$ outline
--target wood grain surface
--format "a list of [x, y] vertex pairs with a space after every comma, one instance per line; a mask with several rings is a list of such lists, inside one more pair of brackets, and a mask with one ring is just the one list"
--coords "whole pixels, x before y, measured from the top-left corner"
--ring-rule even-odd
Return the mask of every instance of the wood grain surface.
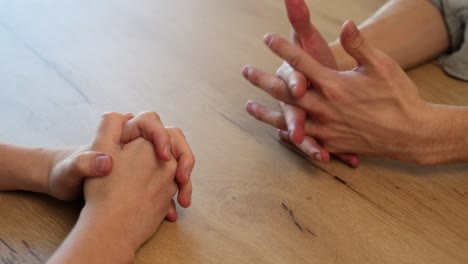
[[[310, 161], [278, 142], [275, 130], [254, 120], [246, 114], [243, 107], [248, 99], [254, 99], [275, 107], [275, 101], [244, 81], [240, 73], [242, 66], [249, 63], [274, 72], [281, 62], [263, 46], [262, 37], [267, 31], [289, 36], [289, 28], [282, 0], [199, 0], [195, 1], [147, 0], [72, 0], [14, 1], [0, 0], [0, 141], [25, 145], [56, 147], [84, 144], [91, 140], [100, 115], [103, 111], [136, 112], [144, 110], [158, 111], [167, 125], [176, 125], [183, 129], [197, 157], [197, 166], [193, 175], [194, 189], [193, 206], [186, 210], [179, 210], [180, 217], [178, 223], [164, 223], [154, 237], [139, 252], [134, 263], [468, 263], [468, 164], [428, 167], [381, 159], [364, 158], [359, 169], [352, 169], [335, 160], [326, 165]], [[0, 192], [0, 263], [44, 263], [59, 245], [75, 222], [82, 204], [61, 202], [45, 196], [22, 192]], [[343, 21], [349, 19], [360, 22], [383, 4], [385, 0], [310, 0], [312, 20], [329, 41], [335, 38]], [[448, 78], [434, 63], [412, 70], [409, 74], [428, 101], [468, 106], [468, 84]]]

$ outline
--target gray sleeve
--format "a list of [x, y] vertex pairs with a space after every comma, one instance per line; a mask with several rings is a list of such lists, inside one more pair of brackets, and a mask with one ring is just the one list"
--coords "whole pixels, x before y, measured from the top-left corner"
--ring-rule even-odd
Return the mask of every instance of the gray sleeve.
[[438, 61], [442, 68], [450, 75], [463, 80], [468, 81], [468, 26], [467, 28], [468, 20], [468, 0], [431, 0], [435, 6], [439, 8], [444, 17], [450, 36], [450, 49], [448, 53], [441, 56]]

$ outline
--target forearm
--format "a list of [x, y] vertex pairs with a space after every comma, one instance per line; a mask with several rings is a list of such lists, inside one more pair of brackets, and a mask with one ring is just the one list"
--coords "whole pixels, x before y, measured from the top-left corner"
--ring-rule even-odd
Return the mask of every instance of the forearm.
[[43, 193], [47, 193], [48, 190], [47, 185], [48, 176], [52, 165], [52, 161], [56, 153], [55, 151], [38, 148], [28, 148], [9, 145], [0, 145], [0, 190], [23, 190]]
[[131, 244], [130, 239], [121, 232], [122, 228], [117, 225], [121, 222], [106, 216], [102, 209], [98, 214], [94, 212], [86, 207], [83, 210], [77, 223], [71, 232], [59, 248], [49, 260], [47, 264], [62, 263], [76, 264], [83, 263], [99, 263], [101, 264], [110, 263], [114, 264], [119, 263], [132, 263], [135, 253], [135, 246]]
[[[359, 26], [367, 41], [393, 58], [401, 65], [403, 69], [408, 69], [429, 61], [449, 48], [449, 35], [442, 15], [436, 7], [428, 0], [391, 0], [363, 23]], [[339, 66], [340, 70], [348, 70], [356, 67], [356, 62], [343, 50], [338, 39], [330, 44]]]
[[424, 117], [418, 130], [419, 134], [413, 139], [414, 146], [420, 150], [418, 156], [413, 160], [419, 163], [428, 165], [452, 163], [457, 162], [468, 162], [468, 121], [468, 107], [463, 107], [431, 104], [427, 103], [428, 111], [425, 111]]

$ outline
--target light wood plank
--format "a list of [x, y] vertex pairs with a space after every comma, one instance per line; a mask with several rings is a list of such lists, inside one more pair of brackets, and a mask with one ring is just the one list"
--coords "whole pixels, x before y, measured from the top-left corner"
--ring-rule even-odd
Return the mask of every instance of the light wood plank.
[[[468, 257], [468, 189], [467, 166], [463, 164], [427, 168], [393, 161], [365, 158], [360, 169], [351, 169], [336, 161], [326, 165], [310, 162], [277, 142], [274, 130], [251, 119], [243, 110], [246, 100], [254, 98], [274, 107], [274, 101], [242, 80], [239, 69], [249, 63], [274, 71], [280, 62], [263, 46], [261, 38], [266, 32], [275, 32], [287, 37], [289, 30], [282, 1], [207, 0], [189, 1], [150, 0], [130, 1], [92, 1], [88, 0], [40, 1], [0, 1], [0, 118], [2, 122], [0, 141], [53, 147], [87, 143], [91, 138], [102, 111], [138, 112], [142, 110], [157, 110], [168, 124], [175, 124], [184, 130], [196, 154], [198, 163], [193, 178], [195, 189], [192, 208], [180, 212], [180, 219], [176, 224], [164, 223], [154, 237], [139, 252], [135, 263], [464, 263]], [[0, 258], [15, 263], [41, 263], [53, 252], [71, 228], [79, 212], [80, 204], [63, 203], [43, 196], [21, 193], [0, 193]], [[329, 40], [334, 39], [344, 19], [361, 21], [386, 1], [380, 0], [338, 1], [310, 0], [313, 21]], [[468, 105], [468, 84], [447, 78], [433, 63], [409, 72], [425, 99], [435, 102]]]

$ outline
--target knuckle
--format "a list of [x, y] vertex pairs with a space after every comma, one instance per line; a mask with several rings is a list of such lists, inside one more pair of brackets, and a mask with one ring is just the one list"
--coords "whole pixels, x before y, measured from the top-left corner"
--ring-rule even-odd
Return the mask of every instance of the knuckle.
[[172, 127], [171, 130], [174, 131], [177, 136], [181, 136], [180, 137], [185, 139], [185, 136], [182, 130], [178, 127]]
[[196, 161], [194, 156], [193, 156], [189, 159], [188, 159], [187, 163], [187, 167], [192, 168], [196, 167], [195, 166]]
[[327, 100], [334, 101], [341, 101], [346, 98], [345, 94], [345, 90], [343, 88], [346, 86], [343, 86], [337, 82], [333, 81], [329, 80], [331, 81], [326, 81], [321, 85], [322, 87], [321, 91], [323, 95]]
[[297, 69], [301, 64], [303, 58], [298, 54], [296, 53], [289, 56], [288, 61], [292, 68]]
[[123, 116], [119, 113], [115, 112], [106, 112], [101, 115], [102, 120], [103, 119], [116, 119], [121, 117]]
[[283, 82], [279, 80], [275, 80], [271, 85], [270, 90], [271, 95], [276, 98], [281, 98], [283, 94], [284, 86], [283, 87]]
[[284, 116], [281, 115], [277, 115], [274, 119], [272, 125], [277, 128], [279, 129], [283, 129], [284, 127], [285, 119], [284, 121]]
[[147, 111], [140, 113], [139, 116], [141, 119], [146, 120], [152, 120], [157, 119], [155, 120], [160, 120], [160, 117], [158, 113], [151, 111]]
[[401, 70], [401, 67], [391, 58], [387, 56], [382, 56], [379, 60], [379, 68], [378, 66], [379, 72], [383, 78], [388, 79], [392, 79], [394, 78], [396, 73]]
[[85, 154], [87, 153], [81, 153], [77, 155], [72, 159], [72, 168], [76, 171], [81, 172], [85, 172], [86, 170], [86, 163]]

